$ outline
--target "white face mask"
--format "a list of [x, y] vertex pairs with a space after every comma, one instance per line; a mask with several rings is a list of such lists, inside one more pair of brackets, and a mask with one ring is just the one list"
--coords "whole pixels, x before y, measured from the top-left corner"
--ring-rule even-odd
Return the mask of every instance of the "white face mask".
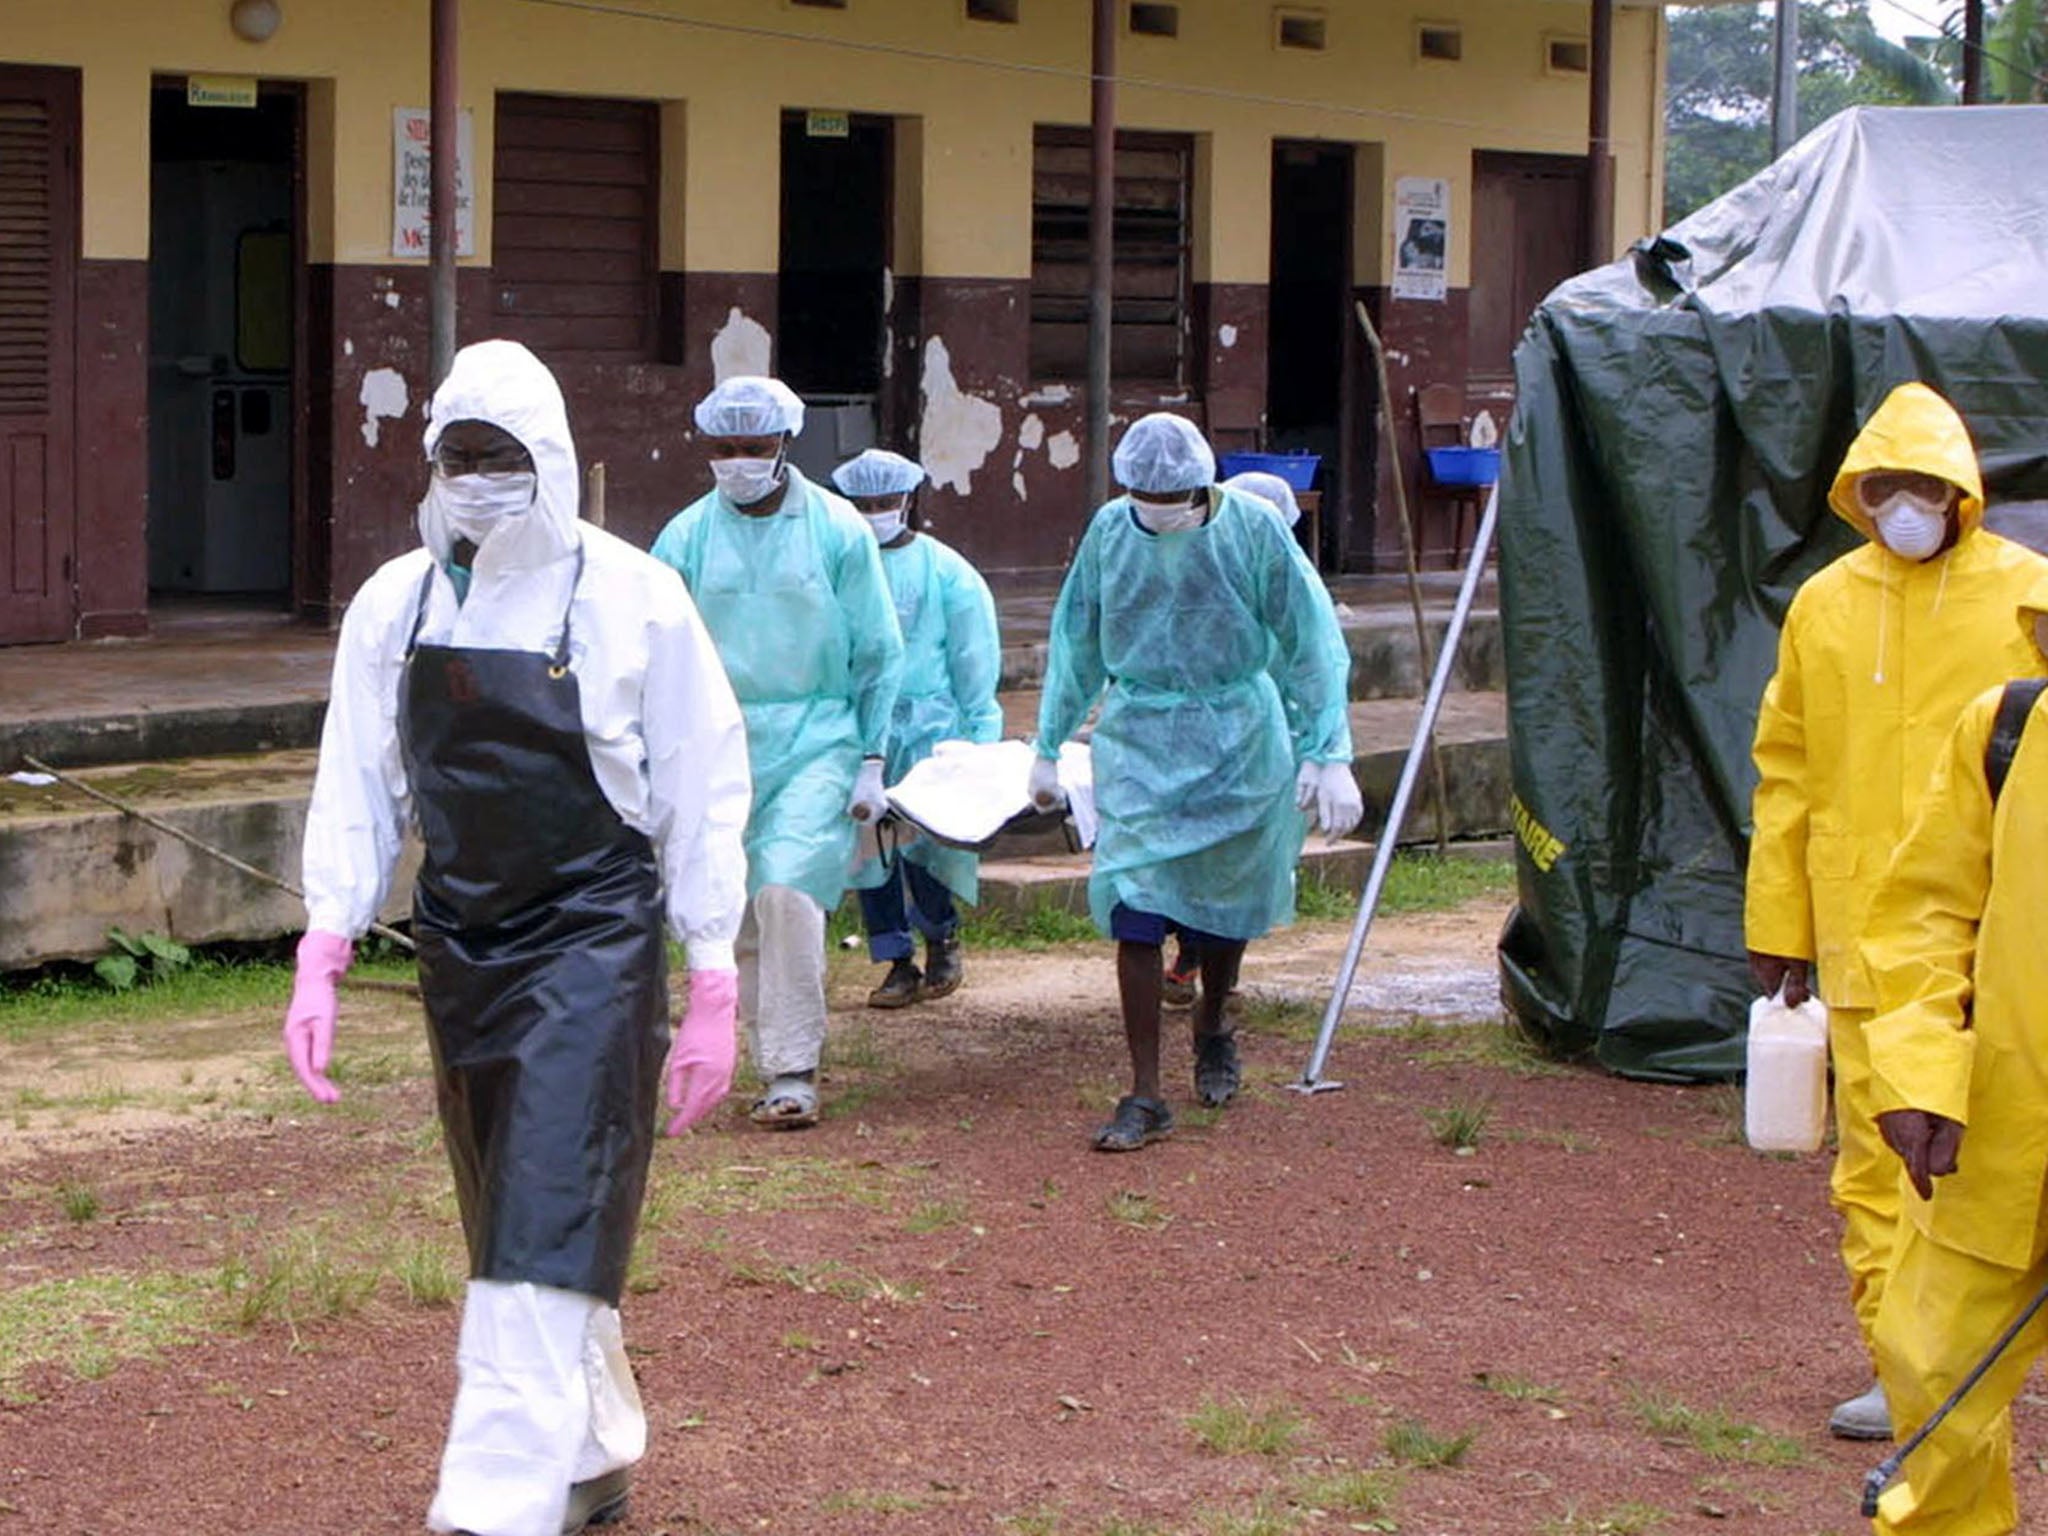
[[490, 533], [507, 519], [524, 515], [537, 499], [537, 474], [531, 470], [502, 473], [480, 473], [451, 476], [434, 475], [431, 491], [447, 524], [457, 535], [481, 546]]
[[1939, 550], [1946, 538], [1948, 526], [1945, 503], [1933, 503], [1902, 490], [1887, 498], [1872, 514], [1879, 537], [1886, 547], [1903, 558], [1916, 561], [1925, 560]]
[[902, 535], [907, 526], [908, 510], [906, 505], [883, 511], [870, 511], [862, 513], [879, 544], [886, 546]]
[[710, 466], [719, 491], [737, 508], [749, 507], [774, 493], [782, 478], [783, 458], [779, 455], [774, 459], [740, 458], [712, 460]]
[[1173, 503], [1148, 502], [1132, 497], [1131, 504], [1141, 526], [1155, 534], [1185, 531], [1200, 527], [1206, 519], [1209, 511], [1209, 499], [1205, 490], [1184, 501]]

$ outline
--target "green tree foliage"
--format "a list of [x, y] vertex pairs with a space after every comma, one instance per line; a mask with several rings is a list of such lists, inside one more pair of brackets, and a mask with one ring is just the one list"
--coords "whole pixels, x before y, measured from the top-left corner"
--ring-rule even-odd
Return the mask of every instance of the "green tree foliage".
[[[1770, 6], [1710, 5], [1672, 9], [1667, 84], [1666, 223], [1676, 221], [1762, 169], [1771, 158], [1771, 91], [1773, 68], [1773, 14]], [[1878, 36], [1870, 21], [1865, 0], [1815, 0], [1801, 4], [1797, 96], [1799, 129], [1804, 134], [1851, 105], [1941, 104], [1956, 99], [1949, 77], [1935, 60]], [[2008, 0], [2009, 5], [2039, 6], [2042, 0]]]

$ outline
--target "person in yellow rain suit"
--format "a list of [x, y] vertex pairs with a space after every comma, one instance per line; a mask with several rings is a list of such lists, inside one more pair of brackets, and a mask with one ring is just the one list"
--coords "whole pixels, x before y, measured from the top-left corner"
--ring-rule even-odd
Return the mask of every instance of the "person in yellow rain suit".
[[[1876, 1326], [1876, 1361], [1901, 1434], [1916, 1430], [2048, 1281], [2048, 1222], [2044, 1222], [2043, 1174], [2048, 1174], [2048, 954], [2037, 929], [2048, 902], [2048, 726], [2035, 690], [1994, 688], [1967, 707], [1957, 724], [1869, 914], [1864, 950], [1879, 1009], [1867, 1027], [1874, 1106], [1885, 1138], [1904, 1162], [1910, 1192]], [[2008, 1409], [2048, 1338], [2048, 1314], [2039, 1314], [1905, 1464], [1903, 1480], [1884, 1494], [1875, 1528], [1886, 1536], [1985, 1536], [2017, 1530]], [[2048, 584], [2022, 606], [2021, 624], [2030, 650], [2048, 649]]]
[[[1838, 1149], [1831, 1177], [1831, 1199], [1845, 1221], [1841, 1247], [1859, 1327], [1869, 1347], [1898, 1221], [1901, 1179], [1875, 1125], [1865, 1029], [1875, 997], [1859, 952], [1870, 896], [1914, 810], [1941, 745], [1966, 704], [1988, 686], [2043, 670], [2042, 656], [2016, 631], [2011, 616], [2036, 582], [2048, 577], [2048, 561], [1981, 529], [1984, 494], [1968, 429], [1952, 406], [1922, 383], [1892, 390], [1855, 439], [1830, 490], [1829, 505], [1870, 542], [1813, 575], [1795, 595], [1782, 629], [1778, 667], [1763, 696], [1753, 748], [1758, 774], [1745, 902], [1746, 945], [1758, 987], [1797, 1005], [1814, 986], [1829, 1008]], [[1832, 1412], [1829, 1429], [1845, 1438], [1887, 1439], [1892, 1425], [1883, 1387], [1876, 1383]]]

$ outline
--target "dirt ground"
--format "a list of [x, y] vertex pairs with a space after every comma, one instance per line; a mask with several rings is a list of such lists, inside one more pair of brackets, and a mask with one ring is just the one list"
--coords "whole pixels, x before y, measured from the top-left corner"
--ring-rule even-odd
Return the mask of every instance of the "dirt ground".
[[[1093, 1155], [1085, 1140], [1117, 1092], [1123, 1062], [1105, 946], [974, 956], [965, 992], [903, 1015], [858, 1008], [872, 974], [857, 955], [838, 955], [826, 1123], [808, 1134], [757, 1133], [733, 1102], [709, 1129], [662, 1147], [625, 1319], [653, 1430], [625, 1533], [1013, 1532], [1020, 1536], [1269, 1536], [1295, 1531], [1447, 1533], [1851, 1532], [1869, 1451], [1825, 1438], [1826, 1407], [1864, 1385], [1818, 1159], [1763, 1158], [1740, 1147], [1733, 1091], [1638, 1085], [1533, 1060], [1494, 1025], [1488, 956], [1502, 911], [1484, 902], [1450, 914], [1382, 920], [1332, 1071], [1344, 1092], [1291, 1094], [1345, 930], [1311, 924], [1254, 951], [1243, 1006], [1249, 1093], [1220, 1115], [1194, 1111], [1179, 1067], [1180, 1133], [1135, 1157]], [[346, 996], [338, 1109], [298, 1100], [274, 1055], [274, 1015], [84, 1030], [0, 1049], [0, 1531], [396, 1533], [421, 1529], [452, 1388], [458, 1246], [414, 1004], [385, 992]], [[2022, 1503], [2044, 1512], [2040, 1405], [2020, 1407]], [[1447, 1115], [1483, 1123], [1464, 1152], [1435, 1139]]]

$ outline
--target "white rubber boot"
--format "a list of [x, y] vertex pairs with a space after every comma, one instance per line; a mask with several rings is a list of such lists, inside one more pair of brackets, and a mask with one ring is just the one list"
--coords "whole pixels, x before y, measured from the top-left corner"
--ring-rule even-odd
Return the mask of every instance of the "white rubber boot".
[[1881, 1383], [1873, 1382], [1865, 1392], [1836, 1406], [1830, 1416], [1828, 1426], [1830, 1433], [1838, 1438], [1862, 1441], [1886, 1441], [1894, 1437], [1887, 1398]]

